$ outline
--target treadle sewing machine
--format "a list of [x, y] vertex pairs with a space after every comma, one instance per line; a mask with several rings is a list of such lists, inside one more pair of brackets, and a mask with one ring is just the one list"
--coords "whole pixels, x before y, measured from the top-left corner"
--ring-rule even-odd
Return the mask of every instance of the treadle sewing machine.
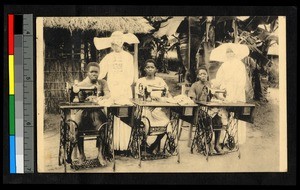
[[[103, 96], [98, 90], [96, 86], [88, 87], [80, 87], [76, 84], [72, 85], [66, 83], [67, 102], [62, 102], [59, 106], [61, 115], [60, 134], [59, 159], [59, 165], [64, 165], [65, 173], [67, 170], [67, 163], [71, 163], [71, 168], [76, 170], [96, 167], [100, 167], [100, 164], [97, 159], [92, 159], [86, 160], [81, 164], [76, 160], [77, 150], [76, 148], [77, 144], [77, 140], [72, 140], [71, 136], [70, 129], [76, 127], [79, 133], [79, 137], [83, 137], [86, 140], [93, 140], [99, 136], [99, 132], [92, 130], [80, 130], [79, 128], [80, 126], [74, 122], [74, 118], [77, 112], [81, 110], [84, 110], [88, 112], [105, 108], [105, 107], [97, 103], [86, 101], [86, 98], [91, 95], [96, 96]], [[113, 130], [114, 116], [116, 116], [126, 123], [131, 123], [128, 125], [132, 125], [132, 105], [120, 105], [114, 104], [107, 107], [107, 122], [103, 123], [107, 126], [105, 129], [105, 146], [103, 151], [105, 155], [105, 159], [113, 162], [113, 171], [115, 171], [116, 167], [115, 155], [114, 150], [114, 139]], [[71, 158], [73, 149], [74, 151], [75, 159], [73, 162]]]
[[[141, 168], [141, 160], [153, 160], [167, 158], [170, 156], [178, 155], [177, 163], [181, 162], [180, 161], [180, 156], [178, 142], [178, 122], [184, 114], [185, 112], [181, 110], [188, 108], [193, 108], [197, 107], [197, 104], [185, 105], [181, 105], [174, 103], [155, 101], [156, 99], [153, 97], [165, 97], [167, 90], [166, 88], [156, 88], [147, 86], [144, 88], [139, 88], [139, 99], [133, 99], [132, 101], [134, 105], [133, 109], [134, 117], [134, 123], [132, 133], [130, 139], [128, 148], [131, 152], [133, 157], [139, 158], [139, 165]], [[169, 134], [167, 131], [167, 126], [153, 126], [147, 118], [143, 114], [146, 107], [150, 109], [154, 109], [157, 107], [167, 108], [171, 110], [170, 119], [170, 123], [172, 127], [172, 130]], [[159, 134], [166, 134], [166, 140], [164, 144], [162, 152], [158, 151], [155, 153], [149, 154], [146, 150], [145, 135], [152, 136]], [[145, 134], [145, 125], [149, 125], [149, 133]], [[189, 116], [194, 116], [191, 112]]]
[[[79, 120], [77, 114], [83, 113], [81, 115], [85, 115], [93, 111], [105, 108], [97, 103], [86, 101], [87, 96], [97, 96], [97, 87], [95, 86], [90, 87], [78, 86], [76, 79], [72, 85], [67, 82], [65, 91], [67, 99], [67, 102], [62, 102], [59, 106], [61, 115], [60, 136], [59, 161], [59, 165], [64, 164], [65, 173], [67, 170], [67, 163], [71, 164], [71, 168], [76, 170], [84, 168], [88, 168], [99, 167], [101, 166], [97, 159], [87, 160], [80, 164], [77, 159], [77, 155], [78, 139], [82, 138], [85, 140], [95, 140], [100, 137], [100, 133], [98, 130], [86, 129], [87, 128], [80, 125], [75, 121], [80, 120], [81, 122], [82, 116]], [[105, 130], [106, 139], [104, 151], [106, 155], [106, 160], [112, 160], [114, 157], [112, 149], [112, 129], [111, 122], [110, 121], [103, 123], [106, 125]]]
[[[238, 152], [238, 157], [241, 157], [239, 146], [238, 128], [238, 121], [241, 120], [252, 123], [253, 119], [252, 113], [256, 105], [247, 103], [239, 102], [210, 102], [198, 101], [197, 104], [199, 105], [197, 117], [198, 117], [197, 122], [195, 134], [192, 142], [191, 149], [192, 154], [195, 148], [197, 152], [205, 155], [207, 161], [209, 155], [217, 155], [229, 153], [234, 152]], [[211, 145], [214, 134], [214, 131], [218, 131], [217, 130], [221, 131], [222, 130], [226, 132], [222, 140], [221, 146], [222, 152], [214, 153], [211, 149]], [[220, 109], [218, 108], [222, 108], [228, 112], [228, 125], [224, 126], [218, 122], [214, 122], [215, 117], [218, 116]], [[216, 129], [214, 125], [222, 125]]]
[[[83, 140], [96, 140], [100, 135], [100, 131], [97, 130], [83, 129], [82, 126], [77, 123], [76, 114], [82, 112], [83, 116], [83, 112], [87, 113], [93, 110], [98, 110], [104, 108], [104, 107], [98, 104], [91, 102], [74, 103], [72, 102], [64, 102], [59, 104], [60, 112], [61, 116], [60, 129], [60, 134], [59, 157], [59, 165], [64, 165], [64, 171], [67, 172], [67, 163], [71, 164], [70, 167], [75, 170], [87, 168], [99, 167], [101, 166], [97, 159], [86, 160], [80, 165], [77, 159], [78, 138], [83, 138]], [[114, 155], [113, 148], [113, 142], [112, 129], [113, 131], [112, 121], [108, 117], [108, 121], [103, 124], [105, 131], [105, 144], [104, 149], [105, 155], [105, 159], [109, 161], [113, 160], [113, 167], [115, 167]]]

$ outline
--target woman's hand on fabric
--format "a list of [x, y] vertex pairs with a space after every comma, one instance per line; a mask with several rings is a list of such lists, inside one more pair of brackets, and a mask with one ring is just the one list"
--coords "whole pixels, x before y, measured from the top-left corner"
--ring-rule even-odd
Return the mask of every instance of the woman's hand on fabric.
[[93, 102], [97, 99], [97, 96], [88, 96], [86, 99], [86, 101]]
[[152, 100], [160, 102], [162, 99], [163, 98], [156, 96], [158, 97], [152, 97]]

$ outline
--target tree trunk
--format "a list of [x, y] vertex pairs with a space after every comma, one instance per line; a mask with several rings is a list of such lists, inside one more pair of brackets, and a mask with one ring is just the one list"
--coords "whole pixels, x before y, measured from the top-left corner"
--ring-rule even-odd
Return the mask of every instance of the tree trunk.
[[186, 73], [188, 69], [188, 57], [189, 59], [188, 54], [188, 34], [184, 33], [181, 33], [179, 36], [179, 42], [180, 52], [180, 56], [182, 60], [182, 72], [183, 78], [186, 78]]

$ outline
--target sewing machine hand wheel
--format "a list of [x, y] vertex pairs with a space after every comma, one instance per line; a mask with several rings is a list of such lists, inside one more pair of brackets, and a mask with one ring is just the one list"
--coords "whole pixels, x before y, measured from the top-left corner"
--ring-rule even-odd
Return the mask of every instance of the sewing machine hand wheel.
[[78, 86], [76, 85], [74, 85], [73, 88], [73, 92], [75, 93], [79, 93], [80, 90]]

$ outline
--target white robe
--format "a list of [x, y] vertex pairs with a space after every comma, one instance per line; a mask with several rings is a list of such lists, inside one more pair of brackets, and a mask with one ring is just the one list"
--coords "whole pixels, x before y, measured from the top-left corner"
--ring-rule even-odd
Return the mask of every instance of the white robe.
[[246, 69], [244, 63], [239, 60], [235, 59], [233, 59], [233, 60], [225, 62], [221, 65], [216, 74], [216, 78], [213, 84], [215, 86], [219, 86], [221, 90], [222, 89], [226, 89], [226, 100], [232, 102], [240, 101], [245, 103], [246, 99], [245, 91], [246, 87], [246, 78], [247, 74]]
[[[244, 63], [239, 60], [235, 59], [233, 59], [222, 63], [216, 74], [216, 78], [213, 83], [213, 86], [219, 86], [220, 89], [226, 89], [226, 96], [225, 100], [231, 102], [246, 102], [246, 80], [247, 74], [246, 69]], [[238, 121], [238, 134], [239, 144], [244, 144], [246, 141], [246, 122], [239, 120]], [[226, 125], [228, 121], [228, 118], [225, 119], [224, 116], [228, 114], [226, 110], [222, 110], [223, 113], [221, 114], [223, 125], [225, 124]]]
[[[128, 99], [132, 98], [132, 88], [131, 86], [133, 82], [134, 76], [133, 56], [129, 53], [123, 50], [119, 53], [115, 52], [112, 52], [106, 55], [101, 61], [99, 65], [100, 69], [99, 79], [103, 79], [107, 74], [107, 81], [109, 89], [111, 93], [111, 98], [115, 100]], [[114, 117], [114, 144], [115, 150], [127, 150], [130, 137], [131, 133], [131, 127], [121, 121], [119, 117]]]

